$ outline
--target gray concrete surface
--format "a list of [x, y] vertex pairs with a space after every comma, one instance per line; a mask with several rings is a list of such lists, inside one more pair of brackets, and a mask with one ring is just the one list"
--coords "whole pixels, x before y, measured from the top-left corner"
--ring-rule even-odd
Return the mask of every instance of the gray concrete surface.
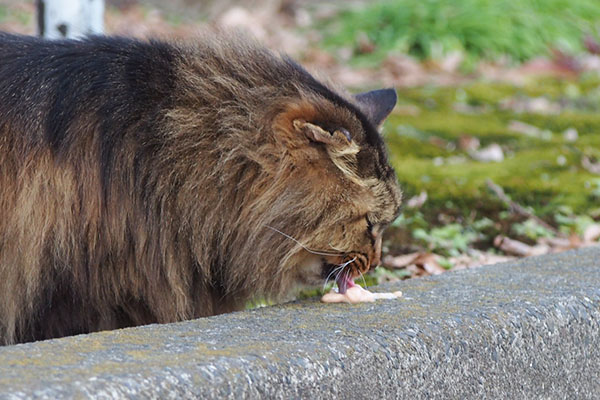
[[600, 248], [596, 247], [398, 283], [374, 290], [404, 290], [405, 298], [360, 305], [328, 305], [308, 301], [168, 325], [155, 325], [0, 348], [0, 399], [55, 398], [224, 398], [383, 399], [406, 398], [477, 399], [600, 398]]

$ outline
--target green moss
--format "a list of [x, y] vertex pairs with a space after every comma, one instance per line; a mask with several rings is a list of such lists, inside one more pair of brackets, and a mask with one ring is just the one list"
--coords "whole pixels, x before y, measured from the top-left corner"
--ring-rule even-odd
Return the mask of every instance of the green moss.
[[410, 116], [392, 117], [391, 123], [413, 126], [417, 129], [440, 137], [448, 140], [457, 139], [464, 135], [477, 136], [485, 145], [485, 142], [498, 141], [504, 141], [511, 138], [519, 138], [518, 133], [512, 133], [507, 130], [507, 123], [498, 115], [492, 114], [470, 115], [460, 114], [451, 109], [443, 109], [439, 110], [425, 110], [416, 116]]
[[567, 129], [572, 128], [577, 129], [579, 135], [596, 134], [596, 135], [600, 133], [600, 114], [571, 111], [567, 111], [557, 115], [525, 114], [519, 115], [520, 120], [544, 129], [548, 129], [555, 132], [562, 132]]
[[[529, 206], [542, 215], [549, 215], [562, 206], [568, 206], [576, 213], [585, 213], [597, 207], [598, 200], [590, 184], [596, 177], [580, 167], [582, 154], [598, 157], [600, 153], [600, 114], [582, 111], [572, 110], [553, 115], [518, 113], [500, 108], [498, 102], [513, 96], [531, 96], [544, 95], [547, 88], [549, 97], [562, 96], [568, 91], [582, 96], [598, 87], [598, 79], [587, 78], [577, 89], [568, 88], [578, 83], [573, 81], [544, 80], [517, 87], [504, 84], [476, 83], [456, 88], [413, 88], [399, 91], [399, 96], [403, 101], [420, 107], [420, 112], [415, 115], [394, 114], [389, 119], [386, 129], [391, 158], [407, 198], [424, 190], [428, 192], [428, 200], [422, 209], [426, 219], [432, 222], [441, 211], [464, 216], [475, 210], [480, 215], [497, 220], [499, 212], [507, 207], [486, 187], [486, 180], [491, 179], [516, 201], [525, 206]], [[459, 138], [466, 135], [478, 138], [482, 147], [496, 142], [504, 149], [505, 159], [499, 163], [486, 163], [475, 161], [463, 150], [459, 149]], [[533, 138], [507, 129], [511, 120], [519, 120], [551, 132], [545, 139]], [[458, 102], [482, 106], [485, 112], [477, 114], [462, 114], [455, 111], [454, 106]], [[574, 142], [567, 142], [561, 133], [570, 128], [576, 128], [580, 137]]]
[[427, 158], [446, 156], [450, 154], [450, 152], [426, 141], [427, 140], [399, 135], [393, 135], [388, 139], [388, 143], [395, 153], [400, 155], [405, 154], [409, 154], [414, 157]]
[[587, 95], [592, 91], [597, 89], [600, 84], [600, 78], [596, 75], [589, 75], [580, 80], [570, 79], [562, 79], [555, 77], [536, 78], [527, 81], [523, 87], [524, 94], [534, 97], [544, 96], [555, 99], [562, 97], [574, 97]]
[[432, 161], [409, 157], [393, 157], [393, 163], [400, 181], [409, 194], [419, 193], [422, 189], [428, 192], [429, 198], [425, 206], [434, 213], [455, 208], [465, 212], [475, 207], [481, 209], [495, 209], [499, 211], [505, 207], [487, 190], [486, 180], [491, 179], [502, 187], [516, 201], [535, 208], [545, 207], [549, 204], [559, 205], [563, 204], [572, 207], [575, 212], [583, 212], [593, 205], [585, 192], [586, 182], [593, 178], [591, 174], [578, 170], [573, 171], [569, 166], [558, 166], [556, 160], [561, 154], [559, 150], [552, 151], [546, 150], [539, 151], [533, 150], [518, 155], [501, 163], [482, 163], [474, 161], [468, 161], [462, 164], [435, 166]]
[[468, 103], [473, 105], [486, 104], [495, 104], [515, 94], [515, 87], [508, 84], [498, 84], [492, 85], [481, 82], [476, 82], [465, 87], [464, 90], [467, 96]]

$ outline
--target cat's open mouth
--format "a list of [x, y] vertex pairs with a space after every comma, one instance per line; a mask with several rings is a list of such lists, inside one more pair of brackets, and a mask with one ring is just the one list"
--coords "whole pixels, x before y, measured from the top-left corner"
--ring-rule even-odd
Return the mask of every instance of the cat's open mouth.
[[339, 274], [344, 276], [337, 277], [336, 281], [338, 288], [338, 292], [342, 294], [344, 294], [348, 288], [355, 286], [355, 284], [352, 278], [348, 275], [344, 274]]
[[353, 274], [347, 270], [336, 271], [339, 270], [340, 265], [332, 264], [326, 264], [324, 268], [324, 276], [326, 279], [333, 274], [335, 274], [334, 278], [338, 288], [338, 293], [342, 294], [346, 293], [347, 290], [355, 285], [353, 278]]
[[402, 297], [402, 292], [398, 291], [390, 293], [373, 293], [366, 289], [354, 283], [352, 270], [346, 269], [344, 264], [337, 265], [335, 264], [325, 264], [323, 268], [323, 272], [328, 272], [328, 276], [335, 273], [335, 281], [338, 287], [338, 291], [331, 290], [322, 296], [321, 301], [325, 303], [349, 303], [354, 304], [359, 303], [372, 302], [378, 299], [396, 299]]

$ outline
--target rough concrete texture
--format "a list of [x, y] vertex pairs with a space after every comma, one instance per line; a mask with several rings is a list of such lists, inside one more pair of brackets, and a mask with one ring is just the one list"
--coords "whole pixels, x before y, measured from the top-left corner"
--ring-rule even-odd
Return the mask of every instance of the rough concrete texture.
[[0, 399], [37, 398], [228, 398], [235, 399], [252, 398], [349, 398], [382, 399], [405, 398], [479, 399], [600, 398], [600, 248], [596, 247], [426, 278], [410, 280], [374, 290], [404, 290], [405, 298], [360, 305], [330, 304], [308, 301], [168, 325], [155, 325], [0, 348]]

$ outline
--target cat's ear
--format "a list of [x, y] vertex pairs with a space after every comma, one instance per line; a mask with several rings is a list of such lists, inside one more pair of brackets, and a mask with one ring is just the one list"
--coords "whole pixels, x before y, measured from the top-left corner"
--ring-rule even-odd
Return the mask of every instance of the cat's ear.
[[352, 141], [350, 134], [343, 127], [332, 132], [330, 132], [315, 124], [297, 118], [293, 123], [294, 128], [300, 133], [304, 134], [310, 141], [339, 147], [350, 144]]
[[355, 95], [355, 98], [361, 109], [374, 126], [379, 127], [391, 112], [395, 106], [397, 101], [397, 95], [395, 90], [391, 88], [385, 89], [375, 90]]

